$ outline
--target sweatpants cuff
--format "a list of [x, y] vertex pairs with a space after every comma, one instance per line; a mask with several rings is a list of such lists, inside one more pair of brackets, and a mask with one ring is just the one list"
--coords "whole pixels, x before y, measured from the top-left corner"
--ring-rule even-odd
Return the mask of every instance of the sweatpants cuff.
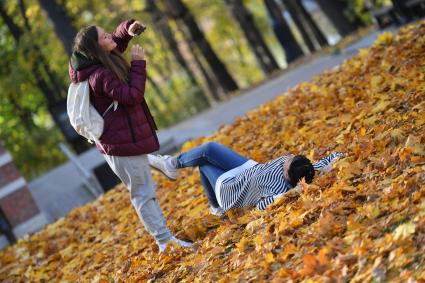
[[156, 234], [155, 239], [158, 244], [164, 244], [168, 242], [172, 237], [172, 234], [169, 232], [159, 235], [157, 235]]

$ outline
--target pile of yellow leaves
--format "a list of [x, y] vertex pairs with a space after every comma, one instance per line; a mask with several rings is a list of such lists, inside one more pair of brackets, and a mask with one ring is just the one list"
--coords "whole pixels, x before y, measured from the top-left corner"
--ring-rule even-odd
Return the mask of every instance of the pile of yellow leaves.
[[158, 197], [170, 227], [178, 237], [196, 242], [196, 251], [170, 246], [161, 256], [153, 239], [145, 232], [129, 200], [129, 194], [124, 186], [119, 186], [92, 203], [74, 210], [67, 216], [34, 235], [26, 237], [0, 254], [0, 280], [4, 282], [78, 282], [135, 282], [154, 281], [219, 282], [244, 281], [284, 282], [288, 281], [351, 282], [389, 281], [396, 282], [425, 282], [425, 74], [425, 21], [400, 30], [399, 35], [382, 34], [371, 48], [360, 50], [359, 54], [341, 65], [291, 89], [285, 94], [240, 118], [232, 125], [223, 127], [214, 135], [184, 144], [183, 151], [210, 140], [225, 144], [242, 154], [260, 162], [264, 162], [288, 153], [304, 154], [315, 161], [333, 151], [345, 151], [349, 156], [337, 162], [331, 172], [317, 177], [311, 185], [303, 183], [301, 191], [291, 191], [264, 212], [248, 209], [232, 210], [222, 219], [210, 215], [206, 198], [203, 193], [197, 169], [183, 169], [178, 181], [172, 182], [156, 172], [154, 177], [158, 184]]

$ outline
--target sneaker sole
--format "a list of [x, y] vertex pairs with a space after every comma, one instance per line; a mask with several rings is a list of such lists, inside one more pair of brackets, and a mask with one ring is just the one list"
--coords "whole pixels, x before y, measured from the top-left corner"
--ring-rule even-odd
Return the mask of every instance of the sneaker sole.
[[155, 167], [151, 166], [150, 166], [152, 169], [159, 172], [165, 176], [169, 179], [174, 181], [175, 179], [176, 181], [177, 177], [175, 178], [172, 177], [166, 174], [166, 173], [159, 169]]

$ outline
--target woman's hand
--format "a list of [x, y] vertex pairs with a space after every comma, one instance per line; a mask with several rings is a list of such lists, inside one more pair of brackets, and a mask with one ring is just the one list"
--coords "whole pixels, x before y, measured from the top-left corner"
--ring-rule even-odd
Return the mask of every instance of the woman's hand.
[[146, 27], [143, 23], [139, 21], [135, 21], [129, 26], [128, 30], [128, 34], [131, 36], [140, 35], [146, 28]]
[[132, 60], [144, 60], [144, 49], [138, 44], [137, 44], [133, 46], [131, 52]]

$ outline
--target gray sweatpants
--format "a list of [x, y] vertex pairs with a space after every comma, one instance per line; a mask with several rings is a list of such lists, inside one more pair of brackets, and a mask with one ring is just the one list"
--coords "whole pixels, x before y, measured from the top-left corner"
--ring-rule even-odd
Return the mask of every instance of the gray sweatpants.
[[110, 167], [126, 186], [130, 193], [130, 197], [132, 204], [136, 210], [139, 217], [145, 228], [155, 239], [159, 243], [166, 243], [172, 236], [157, 200], [155, 191], [156, 185], [153, 180], [148, 162], [147, 155], [131, 156], [114, 156], [104, 155], [105, 158]]

